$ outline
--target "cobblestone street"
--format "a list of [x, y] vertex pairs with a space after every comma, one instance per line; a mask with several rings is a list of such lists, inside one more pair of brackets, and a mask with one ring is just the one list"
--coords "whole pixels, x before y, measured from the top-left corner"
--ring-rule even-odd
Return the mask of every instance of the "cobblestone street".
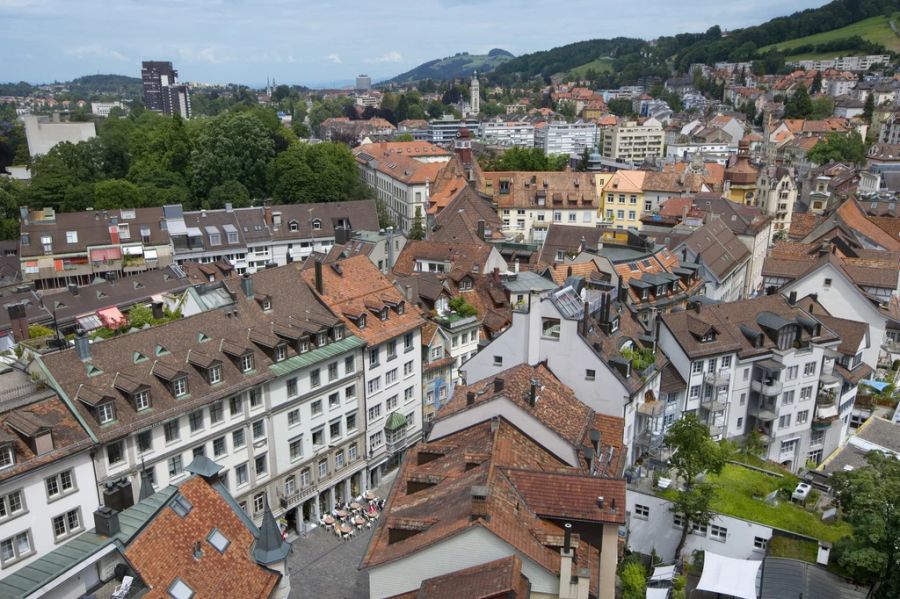
[[[368, 577], [365, 572], [358, 569], [374, 529], [365, 528], [349, 541], [342, 540], [320, 526], [303, 536], [293, 540], [293, 551], [289, 559], [292, 599], [365, 599], [369, 592]], [[386, 498], [394, 479], [393, 473], [374, 491], [379, 498]]]

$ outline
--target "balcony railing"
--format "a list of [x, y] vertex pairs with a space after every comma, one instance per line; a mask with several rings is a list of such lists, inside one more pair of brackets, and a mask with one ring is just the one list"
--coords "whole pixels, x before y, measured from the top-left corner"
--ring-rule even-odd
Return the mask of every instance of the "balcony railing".
[[701, 406], [705, 409], [711, 412], [715, 412], [724, 411], [727, 406], [725, 394], [719, 394], [717, 395], [713, 395], [709, 397], [703, 397], [701, 400]]
[[704, 378], [705, 383], [712, 386], [719, 387], [728, 386], [730, 380], [731, 372], [727, 370], [720, 370], [717, 372], [709, 372], [705, 373]]
[[759, 393], [764, 396], [771, 397], [776, 397], [780, 395], [783, 389], [783, 383], [779, 380], [761, 381], [755, 380], [751, 382], [751, 389]]
[[762, 421], [774, 421], [777, 416], [776, 411], [775, 403], [763, 403], [761, 404], [751, 404], [748, 410], [748, 413], [753, 416]]
[[819, 380], [820, 384], [820, 389], [832, 389], [839, 388], [842, 383], [842, 379], [834, 374], [824, 374], [820, 374]]

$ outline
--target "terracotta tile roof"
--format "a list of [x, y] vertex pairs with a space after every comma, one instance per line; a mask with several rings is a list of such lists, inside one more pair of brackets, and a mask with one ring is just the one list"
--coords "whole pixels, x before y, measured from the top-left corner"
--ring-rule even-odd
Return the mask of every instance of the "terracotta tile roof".
[[900, 218], [879, 216], [879, 217], [872, 216], [868, 219], [874, 224], [885, 232], [894, 239], [900, 241]]
[[486, 599], [503, 597], [505, 599], [528, 599], [530, 583], [522, 572], [522, 561], [517, 554], [507, 557], [425, 580], [418, 590], [391, 598], [396, 599], [403, 597], [414, 599], [444, 599], [450, 597], [457, 599]]
[[[504, 473], [503, 467], [541, 470], [566, 470], [562, 463], [503, 419], [495, 427], [489, 422], [478, 424], [433, 443], [423, 442], [408, 450], [379, 522], [362, 561], [363, 567], [372, 567], [406, 557], [472, 527], [482, 527], [513, 548], [518, 555], [526, 557], [555, 576], [559, 575], [560, 549], [563, 533], [561, 526], [540, 517], [531, 509]], [[574, 534], [573, 541], [577, 560], [591, 569], [592, 592], [596, 593], [596, 583], [599, 572], [599, 552]], [[408, 482], [422, 479], [440, 481], [421, 490]], [[487, 496], [483, 501], [473, 501], [473, 489]]]
[[445, 261], [452, 265], [451, 273], [481, 273], [484, 269], [493, 247], [485, 243], [453, 243], [418, 240], [408, 240], [397, 259], [394, 266], [394, 273], [400, 275], [410, 275], [416, 272], [416, 260]]
[[[0, 375], [0, 402], [8, 407], [0, 414], [0, 443], [11, 442], [15, 455], [15, 464], [0, 471], [0, 482], [7, 480], [78, 452], [88, 450], [91, 446], [91, 439], [61, 399], [53, 392], [39, 387], [20, 371], [14, 370]], [[53, 450], [38, 455], [32, 447], [29, 436], [46, 429], [52, 430]]]
[[[597, 210], [600, 205], [594, 173], [564, 171], [555, 172], [500, 171], [483, 173], [484, 185], [482, 191], [491, 196], [499, 209], [522, 208], [544, 208], [549, 210], [555, 208]], [[501, 192], [508, 184], [508, 193]]]
[[789, 237], [793, 239], [802, 239], [809, 235], [824, 218], [814, 213], [793, 213], [789, 233]]
[[[183, 518], [167, 507], [162, 509], [126, 547], [124, 554], [150, 591], [148, 596], [164, 597], [176, 577], [180, 579], [192, 589], [197, 597], [218, 597], [267, 598], [278, 583], [280, 574], [255, 562], [252, 553], [256, 537], [221, 493], [199, 476], [193, 476], [178, 487], [178, 492], [192, 504], [192, 510]], [[215, 528], [229, 540], [227, 548], [221, 554], [206, 539]], [[203, 554], [199, 559], [194, 556], [195, 543], [199, 543]]]
[[428, 233], [428, 240], [451, 243], [481, 244], [482, 240], [478, 236], [478, 222], [483, 220], [487, 239], [503, 240], [502, 222], [492, 205], [466, 184], [434, 219], [434, 229]]
[[[672, 333], [681, 347], [691, 359], [720, 353], [735, 352], [742, 358], [767, 354], [777, 347], [770, 331], [766, 328], [770, 320], [779, 321], [799, 322], [798, 318], [815, 319], [815, 314], [811, 315], [799, 305], [791, 306], [787, 299], [778, 293], [725, 304], [702, 305], [698, 311], [692, 310], [663, 315], [663, 323]], [[818, 336], [813, 337], [802, 325], [799, 329], [802, 340], [822, 343], [839, 339], [834, 332], [823, 326]], [[715, 334], [713, 341], [701, 342], [697, 331], [705, 332], [711, 329]], [[755, 346], [747, 334], [760, 335], [761, 345]]]
[[644, 179], [648, 171], [632, 170], [617, 170], [602, 191], [606, 193], [641, 193]]
[[700, 262], [704, 265], [721, 281], [747, 261], [750, 256], [750, 252], [744, 244], [736, 237], [722, 219], [713, 214], [706, 224], [694, 232], [683, 242], [686, 247], [690, 249]]
[[579, 263], [555, 263], [546, 267], [550, 274], [554, 283], [561, 286], [567, 278], [573, 276], [581, 276], [590, 281], [594, 276], [600, 274], [599, 266], [593, 261]]
[[[575, 520], [598, 521], [617, 524], [625, 524], [625, 484], [623, 480], [588, 477], [578, 474], [566, 474], [513, 469], [504, 469], [505, 473], [532, 510], [540, 516]], [[598, 497], [604, 497], [604, 508], [599, 508]]]
[[[424, 322], [417, 310], [407, 304], [406, 298], [376, 266], [365, 256], [355, 256], [321, 267], [324, 293], [316, 295], [335, 313], [342, 317], [349, 332], [365, 340], [372, 346], [376, 345], [422, 326]], [[382, 320], [370, 310], [374, 307], [378, 309], [387, 304], [393, 304], [388, 310], [388, 319]], [[307, 267], [302, 273], [309, 286], [315, 286], [315, 270]], [[367, 313], [365, 328], [361, 328], [353, 316]], [[396, 307], [403, 305], [403, 313], [399, 314]]]
[[442, 169], [446, 166], [446, 161], [434, 162], [424, 162], [416, 158], [449, 157], [450, 153], [438, 147], [426, 142], [417, 142], [384, 142], [360, 145], [352, 151], [358, 163], [365, 164], [394, 179], [409, 184], [423, 184], [427, 182], [434, 182]]
[[900, 251], [900, 239], [884, 230], [871, 221], [856, 200], [851, 198], [840, 205], [834, 214], [855, 232], [862, 235], [886, 250], [891, 251]]
[[[272, 376], [269, 367], [275, 362], [270, 351], [248, 339], [251, 329], [269, 335], [278, 326], [301, 335], [311, 335], [337, 325], [341, 321], [316, 299], [299, 273], [299, 264], [259, 271], [251, 277], [255, 293], [270, 296], [272, 309], [265, 312], [254, 297], [247, 298], [237, 278], [222, 282], [235, 300], [232, 306], [202, 313], [137, 332], [128, 333], [90, 344], [91, 361], [81, 362], [73, 348], [41, 357], [48, 370], [95, 435], [103, 441], [111, 440], [194, 409], [266, 381]], [[84, 386], [114, 398], [116, 422], [101, 426], [93, 409], [76, 398]], [[148, 386], [153, 410], [137, 411], [130, 397], [119, 389], [116, 382], [119, 375]], [[188, 354], [193, 349], [222, 363], [222, 382], [210, 385], [204, 370], [188, 363]], [[187, 378], [189, 396], [176, 400], [165, 377], [183, 371]], [[248, 350], [253, 354], [254, 369], [248, 373], [241, 372], [236, 355]], [[297, 355], [295, 344], [287, 343], [287, 358]]]
[[[497, 374], [489, 380], [478, 381], [469, 385], [459, 386], [455, 389], [452, 397], [441, 409], [438, 417], [443, 418], [470, 408], [467, 402], [467, 395], [470, 391], [475, 394], [475, 406], [498, 397], [504, 397], [532, 414], [547, 426], [576, 447], [584, 437], [586, 430], [590, 423], [591, 410], [576, 397], [571, 389], [559, 381], [543, 363], [533, 367], [526, 364], [520, 364]], [[533, 407], [528, 402], [533, 380], [541, 386], [537, 393], [538, 399]], [[499, 378], [503, 380], [503, 387], [498, 391], [493, 381]]]
[[808, 296], [797, 301], [797, 304], [805, 309], [816, 318], [840, 337], [841, 343], [836, 350], [847, 356], [855, 356], [867, 334], [869, 329], [868, 323], [835, 317], [830, 315], [826, 309], [814, 298]]

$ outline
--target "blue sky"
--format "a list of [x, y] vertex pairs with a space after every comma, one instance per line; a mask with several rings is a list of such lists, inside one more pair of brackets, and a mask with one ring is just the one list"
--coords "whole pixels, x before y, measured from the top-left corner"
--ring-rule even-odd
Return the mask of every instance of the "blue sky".
[[260, 86], [270, 75], [279, 82], [319, 85], [348, 83], [357, 73], [369, 73], [375, 80], [396, 75], [420, 63], [460, 52], [483, 53], [496, 46], [518, 54], [587, 39], [623, 35], [648, 39], [665, 34], [702, 31], [716, 23], [726, 29], [751, 25], [778, 15], [824, 4], [824, 0], [717, 0], [646, 0], [626, 3], [607, 0], [568, 0], [564, 3], [529, 0], [383, 0], [379, 2], [287, 0], [67, 0], [0, 0], [0, 81], [42, 82], [68, 79], [85, 74], [112, 73], [139, 76], [141, 59], [172, 60], [183, 80], [215, 83], [236, 82]]

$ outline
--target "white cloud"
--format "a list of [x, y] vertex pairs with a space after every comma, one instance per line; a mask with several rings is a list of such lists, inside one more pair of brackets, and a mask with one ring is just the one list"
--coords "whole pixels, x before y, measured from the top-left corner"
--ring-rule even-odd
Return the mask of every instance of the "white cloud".
[[372, 57], [364, 59], [364, 62], [369, 63], [398, 63], [403, 61], [403, 55], [396, 51], [390, 51], [377, 57]]
[[98, 58], [110, 58], [121, 61], [129, 60], [121, 53], [117, 51], [105, 48], [98, 44], [89, 44], [80, 46], [65, 48], [64, 53], [69, 56], [79, 59]]
[[332, 53], [328, 55], [327, 54], [326, 59], [336, 64], [342, 64], [343, 61], [341, 59], [339, 55], [335, 53]]
[[184, 60], [188, 62], [211, 64], [222, 64], [230, 61], [231, 57], [227, 53], [221, 46], [210, 46], [198, 49], [190, 47], [181, 47], [177, 49], [178, 55]]

